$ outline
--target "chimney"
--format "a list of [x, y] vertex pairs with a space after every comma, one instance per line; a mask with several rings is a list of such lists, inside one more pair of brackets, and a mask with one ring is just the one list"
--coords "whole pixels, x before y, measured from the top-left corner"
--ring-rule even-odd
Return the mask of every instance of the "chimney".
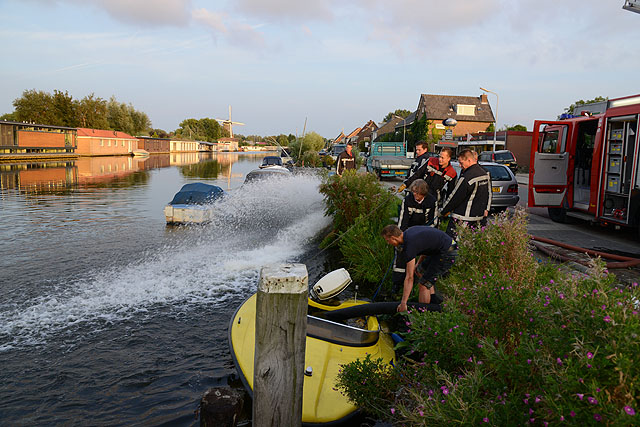
[[488, 97], [486, 93], [482, 93], [480, 97], [482, 105], [483, 104], [488, 104]]

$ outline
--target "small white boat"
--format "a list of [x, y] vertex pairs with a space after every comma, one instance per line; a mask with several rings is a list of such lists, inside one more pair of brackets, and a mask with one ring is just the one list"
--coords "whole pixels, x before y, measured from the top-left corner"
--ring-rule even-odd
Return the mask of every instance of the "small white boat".
[[220, 199], [226, 194], [220, 187], [202, 183], [191, 183], [183, 186], [180, 191], [176, 194], [171, 202], [165, 206], [164, 211], [165, 217], [167, 224], [184, 224], [195, 223], [199, 224], [208, 222], [213, 219], [214, 203]]
[[137, 149], [132, 151], [132, 155], [135, 157], [149, 157], [149, 155], [150, 155], [148, 151], [141, 149]]

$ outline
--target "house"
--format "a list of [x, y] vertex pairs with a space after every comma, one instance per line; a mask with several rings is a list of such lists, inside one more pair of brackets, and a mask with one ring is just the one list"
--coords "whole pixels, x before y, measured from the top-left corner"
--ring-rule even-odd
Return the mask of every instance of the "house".
[[[527, 166], [530, 155], [533, 133], [530, 131], [503, 131], [496, 131], [496, 140], [495, 149], [498, 150], [506, 149], [512, 152], [521, 166]], [[494, 132], [478, 132], [480, 133], [471, 134], [467, 137], [461, 137], [457, 138], [458, 147], [471, 148], [479, 153], [483, 151], [493, 151]]]
[[373, 140], [372, 135], [378, 128], [377, 124], [373, 120], [369, 120], [361, 129], [357, 134], [356, 145], [360, 147], [364, 147], [366, 143], [367, 144]]
[[344, 133], [341, 131], [340, 135], [338, 135], [338, 137], [333, 140], [332, 144], [341, 144], [345, 142], [346, 141], [344, 141], [346, 137]]
[[238, 151], [238, 140], [235, 138], [225, 137], [223, 138], [219, 138], [217, 142], [217, 151], [222, 151], [233, 152]]
[[363, 128], [359, 127], [355, 129], [345, 137], [344, 143], [351, 143], [352, 145], [356, 145], [358, 137], [358, 135], [362, 129]]
[[[425, 115], [427, 120], [432, 122], [430, 129], [434, 128], [444, 131], [445, 127], [442, 123], [442, 121], [451, 117], [457, 121], [457, 125], [452, 128], [453, 135], [465, 135], [485, 131], [490, 124], [494, 123], [495, 119], [493, 114], [486, 94], [482, 94], [478, 97], [468, 96], [436, 95], [428, 94], [421, 94], [417, 108], [415, 112], [415, 120], [421, 120]], [[409, 116], [407, 119], [407, 126], [410, 122]]]
[[137, 136], [138, 142], [138, 149], [142, 149], [150, 153], [170, 153], [170, 138], [163, 138], [147, 136]]
[[199, 142], [192, 140], [186, 140], [170, 139], [170, 153], [179, 152], [195, 152], [199, 151]]
[[396, 125], [400, 123], [402, 125], [405, 120], [401, 117], [396, 115], [392, 115], [390, 119], [380, 125], [377, 129], [373, 131], [371, 137], [372, 141], [376, 140], [384, 135], [395, 132]]
[[82, 128], [77, 128], [77, 143], [76, 154], [87, 156], [102, 156], [125, 155], [130, 155], [134, 150], [138, 148], [138, 139], [124, 132], [109, 130]]
[[77, 133], [75, 128], [26, 123], [0, 120], [0, 154], [5, 155], [42, 155], [73, 156], [77, 146]]

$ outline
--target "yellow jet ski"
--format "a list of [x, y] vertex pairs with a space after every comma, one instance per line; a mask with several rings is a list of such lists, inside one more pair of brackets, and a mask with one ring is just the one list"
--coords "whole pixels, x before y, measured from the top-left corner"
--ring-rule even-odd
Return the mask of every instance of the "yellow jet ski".
[[[377, 317], [371, 314], [370, 303], [353, 299], [337, 302], [334, 298], [352, 282], [346, 269], [340, 269], [332, 272], [322, 278], [312, 289], [310, 293], [305, 358], [305, 372], [303, 392], [302, 424], [314, 425], [344, 421], [355, 414], [357, 408], [335, 389], [336, 379], [341, 366], [357, 359], [364, 359], [368, 353], [374, 360], [380, 358], [392, 365], [395, 361], [394, 342], [389, 334], [383, 331]], [[252, 395], [254, 372], [255, 326], [255, 316], [257, 295], [254, 294], [242, 304], [231, 319], [229, 334], [231, 353], [237, 369], [247, 390]], [[392, 304], [394, 311], [398, 303], [381, 303]]]

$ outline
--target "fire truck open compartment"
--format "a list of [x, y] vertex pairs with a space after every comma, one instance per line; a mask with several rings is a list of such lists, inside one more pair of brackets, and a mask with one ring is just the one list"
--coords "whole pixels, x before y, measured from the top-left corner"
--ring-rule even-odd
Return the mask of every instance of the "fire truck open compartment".
[[[603, 168], [605, 176], [601, 218], [628, 223], [637, 220], [638, 196], [638, 190], [640, 186], [638, 173], [632, 173], [638, 167], [637, 162], [636, 150], [638, 115], [621, 116], [607, 119], [606, 144]], [[631, 182], [634, 177], [636, 182]]]
[[547, 121], [535, 121], [531, 152], [529, 182], [529, 207], [547, 207], [552, 220], [562, 222], [569, 216], [595, 222], [636, 228], [640, 238], [640, 139], [638, 133], [640, 125], [640, 95], [608, 100], [602, 113], [590, 114], [561, 120]]

